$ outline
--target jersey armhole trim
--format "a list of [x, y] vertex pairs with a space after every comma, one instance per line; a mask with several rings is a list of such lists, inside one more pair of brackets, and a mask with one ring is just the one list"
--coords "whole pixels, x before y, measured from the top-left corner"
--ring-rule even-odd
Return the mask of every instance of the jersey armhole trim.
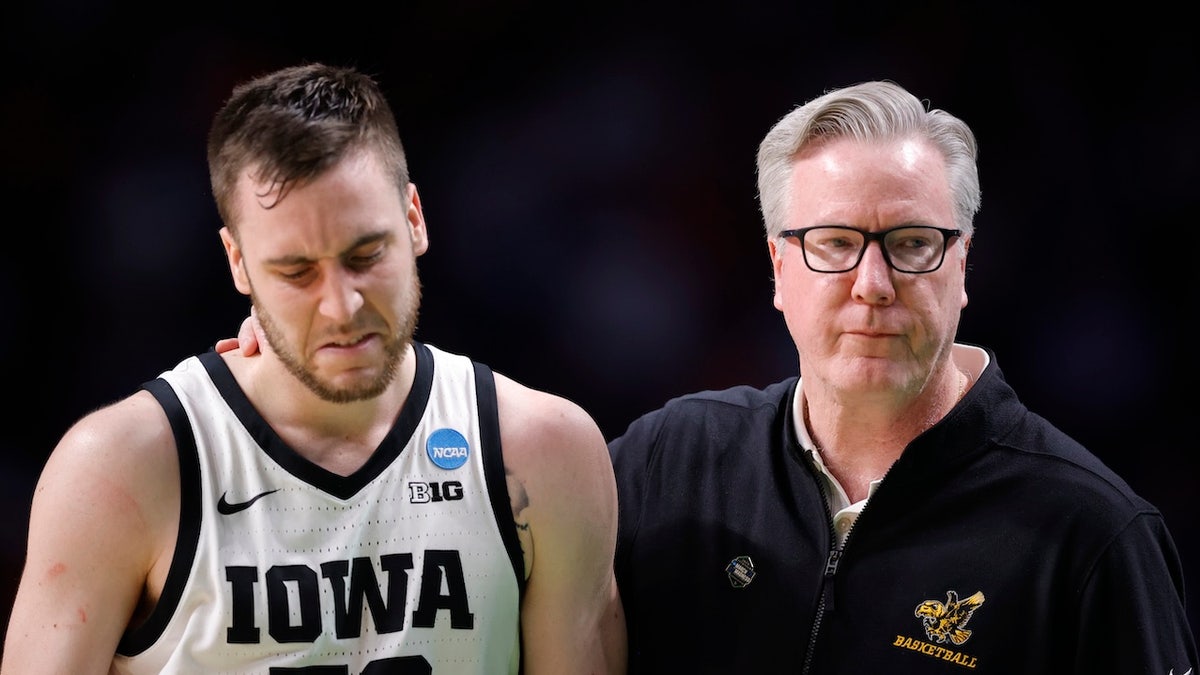
[[200, 467], [198, 453], [188, 416], [175, 391], [165, 380], [159, 378], [143, 384], [142, 388], [152, 394], [162, 407], [170, 423], [179, 457], [180, 507], [178, 533], [171, 564], [164, 585], [163, 591], [154, 609], [144, 623], [124, 634], [119, 642], [117, 653], [126, 656], [135, 656], [145, 651], [163, 634], [181, 599], [198, 546], [201, 516]]
[[512, 510], [511, 498], [508, 491], [499, 428], [497, 396], [493, 373], [487, 366], [473, 361], [475, 378], [484, 471], [492, 508], [495, 515], [500, 535], [507, 551], [517, 581], [520, 598], [524, 597], [526, 582], [524, 574], [524, 559]]

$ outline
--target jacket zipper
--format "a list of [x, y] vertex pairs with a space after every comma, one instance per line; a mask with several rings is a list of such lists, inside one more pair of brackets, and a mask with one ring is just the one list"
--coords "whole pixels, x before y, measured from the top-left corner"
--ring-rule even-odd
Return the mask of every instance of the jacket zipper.
[[[831, 549], [822, 575], [821, 596], [814, 618], [801, 675], [809, 675], [815, 653], [817, 638], [825, 617], [835, 610], [834, 587], [834, 579], [841, 560], [844, 556], [846, 548], [863, 515], [870, 506], [874, 495], [867, 502], [860, 511], [853, 524], [847, 532], [842, 544], [839, 544], [833, 524], [832, 512], [827, 495], [822, 487], [818, 486], [820, 490], [830, 534]], [[881, 483], [891, 471], [890, 467], [880, 479]]]
[[822, 576], [821, 589], [821, 596], [813, 620], [803, 666], [801, 671], [802, 675], [807, 675], [810, 671], [815, 652], [817, 639], [822, 624], [827, 611], [832, 611], [834, 605], [833, 588], [833, 579], [841, 558], [844, 553], [844, 545], [839, 543], [832, 523], [832, 512], [828, 498], [823, 487], [819, 483], [821, 476], [813, 476], [817, 481], [823, 504], [830, 537], [830, 550]]

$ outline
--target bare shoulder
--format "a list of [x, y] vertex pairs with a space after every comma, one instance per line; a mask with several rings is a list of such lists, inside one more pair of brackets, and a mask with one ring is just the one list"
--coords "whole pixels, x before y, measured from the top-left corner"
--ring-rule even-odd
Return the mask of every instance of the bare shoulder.
[[122, 632], [156, 596], [155, 582], [160, 584], [170, 560], [178, 524], [179, 487], [178, 466], [173, 437], [164, 412], [150, 394], [142, 392], [89, 413], [69, 428], [52, 452], [40, 476], [32, 502], [26, 559], [6, 640], [4, 669], [23, 672], [38, 663], [39, 672], [96, 672], [107, 667]]
[[616, 495], [615, 479], [605, 440], [597, 424], [581, 406], [563, 397], [527, 387], [496, 373], [500, 432], [507, 483], [514, 516], [524, 549], [527, 572], [536, 567], [534, 560], [546, 561], [553, 550], [565, 551], [576, 544], [579, 537], [591, 537], [601, 548], [597, 553], [611, 558], [611, 549], [606, 554], [602, 549], [615, 541]]
[[609, 462], [604, 438], [594, 419], [578, 404], [566, 398], [526, 386], [496, 372], [495, 376], [502, 441], [504, 447], [506, 464], [513, 467], [546, 463], [586, 464], [597, 461]]
[[178, 513], [179, 465], [173, 436], [164, 411], [148, 392], [138, 393], [87, 414], [69, 428], [53, 451], [44, 468], [34, 495], [33, 517], [40, 520], [37, 524], [61, 534], [64, 546], [74, 538], [85, 540], [119, 534], [118, 540], [133, 549], [134, 537], [147, 541], [165, 529], [173, 531]]
[[88, 482], [100, 483], [100, 491], [126, 482], [128, 488], [138, 491], [151, 487], [139, 485], [150, 479], [159, 482], [173, 473], [177, 475], [178, 466], [172, 433], [163, 409], [149, 393], [143, 391], [89, 413], [69, 428], [51, 454], [41, 480], [42, 484], [83, 478]]

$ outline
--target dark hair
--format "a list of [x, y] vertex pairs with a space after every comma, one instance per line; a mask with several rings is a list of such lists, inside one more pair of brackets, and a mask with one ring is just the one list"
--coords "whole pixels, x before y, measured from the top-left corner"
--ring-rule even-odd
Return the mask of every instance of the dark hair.
[[350, 153], [364, 148], [376, 152], [386, 167], [391, 167], [397, 188], [402, 191], [409, 182], [407, 163], [393, 114], [384, 94], [373, 78], [354, 69], [316, 63], [283, 68], [238, 85], [216, 115], [208, 135], [207, 154], [212, 191], [221, 220], [236, 232], [233, 196], [239, 176], [248, 169], [256, 181], [268, 183], [280, 202], [294, 184], [319, 176]]

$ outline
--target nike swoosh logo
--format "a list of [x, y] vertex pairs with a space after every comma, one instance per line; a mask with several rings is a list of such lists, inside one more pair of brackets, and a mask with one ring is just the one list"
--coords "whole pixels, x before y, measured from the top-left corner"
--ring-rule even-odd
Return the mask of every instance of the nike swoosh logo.
[[239, 512], [248, 508], [258, 500], [266, 496], [278, 491], [278, 489], [274, 489], [259, 494], [246, 501], [231, 503], [227, 501], [225, 492], [222, 494], [217, 504], [217, 510], [220, 514], [227, 515], [233, 514]]

